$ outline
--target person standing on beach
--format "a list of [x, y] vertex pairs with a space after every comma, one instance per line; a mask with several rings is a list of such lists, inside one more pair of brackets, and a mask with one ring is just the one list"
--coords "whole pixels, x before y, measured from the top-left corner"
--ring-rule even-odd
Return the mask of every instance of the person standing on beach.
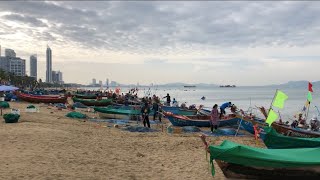
[[160, 110], [158, 102], [154, 101], [153, 104], [152, 108], [153, 112], [153, 120], [155, 121], [157, 114], [159, 118], [160, 123], [161, 121], [161, 117]]
[[211, 133], [213, 133], [213, 129], [214, 127], [216, 131], [218, 127], [218, 122], [219, 118], [217, 117], [219, 117], [218, 106], [219, 105], [215, 104], [212, 109], [210, 119]]
[[166, 100], [167, 104], [167, 106], [170, 106], [171, 100], [169, 93], [166, 93], [168, 94], [164, 97], [162, 97], [168, 99]]
[[145, 128], [147, 124], [148, 128], [150, 128], [150, 124], [149, 117], [150, 110], [148, 102], [145, 102], [145, 103], [141, 110], [141, 111], [143, 122]]
[[220, 107], [220, 114], [219, 119], [221, 119], [222, 115], [225, 115], [226, 114], [225, 109], [232, 106], [231, 102], [227, 102], [223, 103]]

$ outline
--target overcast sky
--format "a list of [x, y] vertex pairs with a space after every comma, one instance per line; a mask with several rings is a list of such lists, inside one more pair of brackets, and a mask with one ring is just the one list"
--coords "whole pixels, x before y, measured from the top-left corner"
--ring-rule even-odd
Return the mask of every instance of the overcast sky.
[[315, 81], [319, 80], [320, 58], [320, 2], [246, 2], [242, 1], [228, 2], [202, 2], [180, 1], [154, 2], [150, 1], [134, 2], [109, 2], [105, 1], [87, 2], [83, 1], [13, 2], [2, 2], [0, 4], [0, 43], [4, 55], [4, 48], [10, 48], [15, 50], [18, 56], [27, 60], [27, 72], [29, 72], [29, 55], [36, 53], [38, 57], [38, 76], [45, 81], [45, 55], [47, 43], [51, 47], [53, 56], [53, 70], [62, 70], [65, 82], [90, 84], [93, 78], [105, 82], [106, 78], [122, 83], [159, 84], [174, 82], [249, 85], [261, 85], [283, 83], [293, 80], [302, 80]]

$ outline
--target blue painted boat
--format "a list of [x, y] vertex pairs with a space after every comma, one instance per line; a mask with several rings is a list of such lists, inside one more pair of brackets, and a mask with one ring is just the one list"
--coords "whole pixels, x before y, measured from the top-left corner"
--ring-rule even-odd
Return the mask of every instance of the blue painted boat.
[[[210, 116], [203, 116], [199, 115], [193, 116], [187, 116], [179, 115], [171, 113], [165, 113], [165, 115], [174, 126], [189, 126], [206, 127], [210, 127], [210, 121], [209, 123]], [[230, 116], [226, 116], [226, 119], [223, 119], [219, 120], [219, 127], [228, 126], [232, 126], [237, 124], [240, 119], [237, 117], [232, 115]]]
[[161, 107], [164, 112], [170, 112], [174, 114], [183, 115], [189, 116], [190, 115], [195, 115], [197, 114], [197, 110], [196, 109], [192, 110], [187, 109], [183, 109], [179, 107], [169, 106], [163, 106]]

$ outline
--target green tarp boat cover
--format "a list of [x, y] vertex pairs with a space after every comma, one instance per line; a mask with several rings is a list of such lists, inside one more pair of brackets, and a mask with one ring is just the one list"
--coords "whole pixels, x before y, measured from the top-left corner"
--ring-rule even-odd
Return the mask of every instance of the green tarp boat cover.
[[79, 112], [71, 112], [67, 114], [66, 117], [74, 118], [83, 119], [87, 117], [86, 115]]
[[94, 107], [94, 110], [98, 112], [110, 114], [116, 114], [133, 115], [137, 115], [141, 114], [140, 110], [127, 109], [117, 108], [113, 108], [112, 106], [108, 107], [110, 106], [106, 107]]
[[9, 103], [5, 101], [1, 101], [0, 104], [0, 108], [9, 108], [10, 107]]
[[263, 139], [266, 146], [271, 149], [280, 149], [299, 148], [303, 148], [320, 147], [320, 138], [301, 138], [295, 137], [285, 136], [276, 132], [276, 130], [271, 127], [264, 127], [264, 129], [266, 133], [265, 138]]
[[227, 162], [241, 165], [245, 166], [260, 167], [285, 168], [290, 168], [312, 166], [320, 166], [320, 148], [308, 148], [286, 149], [267, 149], [257, 148], [239, 144], [226, 140], [217, 146], [209, 145], [210, 155], [210, 162], [212, 166], [212, 175], [214, 176], [215, 172], [213, 164], [213, 160], [218, 159]]

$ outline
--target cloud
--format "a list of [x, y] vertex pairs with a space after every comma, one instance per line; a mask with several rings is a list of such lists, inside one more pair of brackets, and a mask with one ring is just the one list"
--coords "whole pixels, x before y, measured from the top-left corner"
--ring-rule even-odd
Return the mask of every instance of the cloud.
[[[52, 47], [55, 61], [88, 61], [101, 63], [139, 65], [149, 67], [156, 64], [158, 68], [163, 68], [158, 75], [168, 66], [182, 67], [181, 71], [191, 71], [204, 73], [200, 77], [211, 76], [216, 72], [221, 73], [240, 72], [248, 79], [254, 73], [264, 72], [266, 77], [277, 66], [277, 62], [284, 66], [284, 62], [289, 63], [287, 71], [295, 71], [297, 66], [292, 60], [301, 65], [304, 59], [314, 59], [318, 57], [320, 22], [318, 17], [320, 10], [319, 2], [197, 2], [144, 2], [110, 2], [104, 1], [88, 2], [56, 1], [42, 1], [15, 2], [1, 1], [0, 6], [0, 33], [1, 43], [18, 51], [36, 53], [44, 59], [46, 45], [48, 44]], [[192, 80], [193, 76], [185, 74], [183, 78], [188, 77]], [[270, 71], [264, 71], [264, 66], [268, 67]], [[172, 73], [176, 72], [177, 68], [172, 68]]]
[[47, 25], [40, 20], [31, 16], [16, 14], [10, 14], [8, 15], [4, 15], [2, 18], [13, 21], [16, 21], [28, 24], [32, 26], [39, 27], [46, 27]]

